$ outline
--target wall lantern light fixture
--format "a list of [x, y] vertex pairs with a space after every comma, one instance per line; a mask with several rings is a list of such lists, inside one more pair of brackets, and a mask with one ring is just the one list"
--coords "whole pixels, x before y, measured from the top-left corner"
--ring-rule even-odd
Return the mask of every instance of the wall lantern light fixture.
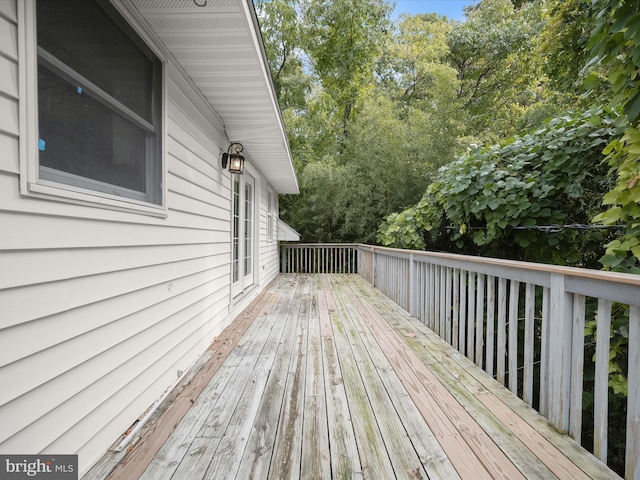
[[232, 142], [229, 147], [227, 152], [222, 154], [222, 168], [226, 169], [228, 164], [230, 173], [243, 174], [244, 164], [245, 157], [240, 153], [244, 150], [242, 144], [236, 142]]

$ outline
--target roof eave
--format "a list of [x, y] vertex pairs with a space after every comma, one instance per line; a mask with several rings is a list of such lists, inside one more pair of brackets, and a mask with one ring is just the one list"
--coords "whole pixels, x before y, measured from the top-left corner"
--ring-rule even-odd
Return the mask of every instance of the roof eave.
[[300, 192], [283, 121], [272, 80], [256, 11], [251, 0], [202, 0], [199, 7], [193, 0], [130, 0], [159, 40], [222, 120], [229, 141], [242, 142], [247, 157], [262, 172], [273, 189], [279, 194], [296, 194]]

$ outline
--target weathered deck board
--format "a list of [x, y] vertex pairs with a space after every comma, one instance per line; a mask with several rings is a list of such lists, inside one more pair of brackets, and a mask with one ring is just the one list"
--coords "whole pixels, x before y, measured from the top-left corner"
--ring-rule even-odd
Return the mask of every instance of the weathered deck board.
[[[240, 464], [244, 456], [249, 437], [255, 430], [254, 425], [262, 423], [257, 417], [262, 403], [275, 401], [266, 394], [267, 382], [272, 371], [277, 377], [284, 369], [274, 369], [279, 345], [288, 345], [283, 338], [285, 330], [292, 331], [287, 321], [297, 317], [289, 315], [297, 290], [296, 285], [291, 288], [285, 288], [282, 294], [284, 302], [278, 303], [267, 317], [264, 327], [269, 326], [267, 338], [262, 344], [256, 342], [254, 350], [260, 354], [251, 356], [254, 361], [249, 370], [238, 370], [235, 378], [239, 378], [241, 383], [244, 382], [244, 389], [237, 388], [228, 389], [230, 395], [225, 403], [216, 406], [218, 410], [214, 416], [209, 416], [208, 421], [214, 425], [213, 432], [209, 432], [207, 428], [203, 428], [198, 436], [209, 437], [213, 443], [219, 443], [205, 475], [206, 478], [235, 478]], [[228, 411], [234, 411], [228, 424], [218, 422], [219, 417], [227, 418]], [[290, 348], [283, 354], [290, 355]], [[237, 396], [237, 389], [242, 393]]]
[[346, 478], [383, 479], [576, 478], [619, 478], [570, 439], [552, 430], [543, 418], [463, 356], [356, 275], [287, 275], [281, 275], [268, 291], [274, 302], [264, 304], [255, 320], [144, 473], [144, 479], [166, 478], [179, 479], [331, 479]]
[[[518, 457], [524, 457], [520, 463], [527, 478], [547, 478], [550, 469], [559, 478], [618, 478], [610, 470], [568, 437], [549, 427], [545, 419], [501, 385], [493, 380], [459, 353], [454, 351], [432, 332], [417, 321], [411, 321], [409, 315], [387, 299], [378, 296], [370, 298], [372, 304], [398, 333], [405, 336], [408, 344], [444, 383], [448, 384], [451, 393], [464, 394], [465, 398], [458, 400], [478, 421], [482, 421], [482, 415], [496, 418], [506, 430], [508, 437], [499, 442], [500, 431], [493, 428], [486, 428], [505, 452], [509, 452], [516, 465]], [[370, 288], [366, 283], [358, 284], [359, 291], [366, 291]], [[519, 443], [526, 445], [524, 450]]]
[[323, 362], [325, 373], [325, 383], [331, 462], [333, 478], [359, 478], [363, 475], [358, 452], [355, 433], [349, 410], [348, 401], [333, 335], [333, 329], [329, 313], [337, 308], [332, 296], [328, 299], [324, 289], [331, 290], [325, 277], [317, 277], [323, 279], [318, 284], [318, 305], [321, 324], [321, 330], [323, 346]]
[[308, 340], [308, 308], [303, 308], [301, 302], [299, 312], [291, 311], [300, 317], [293, 331], [294, 339], [285, 378], [280, 377], [285, 386], [283, 398], [278, 419], [276, 423], [278, 429], [275, 433], [274, 446], [270, 461], [268, 479], [298, 479], [301, 460], [301, 443], [303, 424], [305, 373], [306, 352]]
[[286, 328], [273, 365], [268, 377], [264, 393], [248, 443], [237, 474], [237, 478], [265, 478], [269, 471], [276, 435], [286, 384], [280, 372], [288, 371], [291, 359], [298, 357], [300, 350], [297, 342], [301, 323], [308, 322], [308, 307], [309, 286], [308, 282], [303, 282], [296, 293], [290, 309], [280, 314], [289, 316], [284, 324], [291, 328]]
[[[465, 477], [472, 475], [476, 478], [498, 478], [509, 479], [524, 478], [475, 421], [458, 403], [428, 367], [424, 365], [408, 346], [391, 328], [369, 303], [361, 302], [354, 296], [350, 300], [360, 304], [360, 308], [369, 312], [370, 328], [376, 332], [376, 337], [386, 348], [386, 353], [404, 385], [431, 427], [446, 430], [441, 442], [450, 459], [460, 474]], [[422, 404], [427, 397], [434, 401], [429, 405]]]
[[338, 306], [330, 315], [334, 326], [334, 338], [344, 382], [351, 419], [356, 437], [363, 478], [393, 478], [394, 474], [390, 459], [387, 453], [383, 438], [376, 420], [376, 414], [369, 400], [364, 379], [361, 374], [360, 367], [350, 344], [347, 331], [350, 327], [344, 313]]
[[[341, 308], [345, 322], [346, 339], [351, 345], [352, 353], [357, 364], [362, 378], [367, 380], [363, 382], [367, 397], [366, 401], [370, 404], [374, 412], [386, 412], [386, 415], [377, 415], [374, 420], [380, 431], [385, 448], [394, 472], [403, 472], [410, 478], [426, 478], [427, 474], [407, 434], [404, 423], [413, 421], [413, 418], [402, 418], [398, 415], [396, 407], [384, 381], [387, 374], [392, 368], [387, 359], [366, 326], [361, 316], [361, 312], [356, 309], [354, 304], [346, 297], [339, 284], [334, 284], [334, 290], [339, 311]], [[372, 479], [381, 477], [372, 475]]]
[[[397, 412], [397, 417], [401, 423], [412, 445], [412, 449], [405, 447], [401, 455], [405, 457], [399, 459], [407, 463], [405, 470], [414, 478], [426, 478], [426, 474], [432, 479], [457, 479], [459, 476], [442, 448], [429, 428], [425, 420], [407, 392], [386, 356], [377, 344], [375, 337], [365, 326], [364, 318], [367, 312], [351, 310], [352, 318], [360, 324], [359, 333], [366, 343], [371, 351], [379, 351], [380, 354], [370, 356], [389, 397], [390, 403], [379, 411], [388, 411], [392, 409]], [[410, 463], [416, 461], [415, 454], [422, 467], [418, 468]], [[347, 296], [342, 300], [347, 304], [351, 301]], [[397, 418], [393, 414], [391, 418]]]
[[330, 478], [330, 456], [329, 435], [325, 395], [325, 377], [322, 362], [322, 348], [319, 315], [316, 302], [312, 306], [308, 319], [308, 338], [306, 354], [306, 379], [305, 386], [302, 445], [302, 458], [300, 478], [312, 480], [318, 478]]

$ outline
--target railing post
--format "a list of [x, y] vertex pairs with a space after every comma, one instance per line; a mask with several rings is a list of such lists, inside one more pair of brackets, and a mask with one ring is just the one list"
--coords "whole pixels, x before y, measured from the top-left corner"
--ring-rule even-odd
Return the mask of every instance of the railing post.
[[414, 285], [416, 277], [415, 272], [414, 254], [410, 254], [409, 263], [409, 274], [408, 297], [408, 309], [411, 314], [415, 316], [416, 314], [416, 309], [414, 303], [414, 297], [415, 299], [414, 291], [418, 288]]
[[569, 429], [569, 435], [578, 442], [581, 442], [582, 424], [583, 382], [584, 370], [584, 355], [580, 354], [584, 351], [586, 299], [585, 295], [575, 294], [573, 303], [572, 344], [572, 348], [571, 389], [571, 395]]
[[640, 479], [640, 370], [637, 365], [640, 364], [640, 307], [636, 306], [630, 306], [629, 323], [629, 333], [628, 342], [629, 348], [628, 363], [628, 387], [627, 410], [626, 439], [626, 456], [625, 479]]
[[565, 286], [565, 278], [564, 274], [551, 273], [550, 297], [549, 348], [548, 352], [549, 356], [548, 368], [549, 390], [548, 418], [560, 431], [567, 432], [569, 424], [570, 384], [572, 354], [571, 350], [572, 340], [572, 295], [567, 292]]
[[371, 247], [372, 257], [372, 286], [376, 288], [376, 264], [377, 256], [376, 252], [375, 247]]
[[612, 302], [608, 300], [604, 300], [600, 299], [598, 303], [596, 342], [594, 391], [594, 455], [606, 464], [607, 459], [608, 437], [608, 419], [609, 365], [610, 343], [611, 313]]

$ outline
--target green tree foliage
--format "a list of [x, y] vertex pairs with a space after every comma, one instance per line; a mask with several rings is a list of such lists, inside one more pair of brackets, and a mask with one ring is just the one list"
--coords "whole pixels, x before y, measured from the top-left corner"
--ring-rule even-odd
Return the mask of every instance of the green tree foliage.
[[517, 10], [509, 0], [484, 0], [476, 5], [468, 8], [466, 21], [454, 26], [446, 36], [449, 49], [448, 61], [456, 71], [459, 82], [458, 96], [469, 116], [469, 133], [483, 140], [492, 140], [509, 135], [517, 128], [518, 121], [527, 108], [539, 101], [536, 87], [538, 83], [537, 72], [533, 54], [537, 37], [542, 27], [542, 10], [539, 2], [527, 3]]
[[597, 3], [600, 8], [597, 16], [596, 27], [590, 41], [591, 48], [596, 55], [586, 69], [600, 68], [604, 70], [611, 87], [612, 92], [610, 105], [622, 107], [623, 116], [620, 122], [625, 129], [623, 137], [611, 142], [605, 150], [608, 162], [617, 177], [617, 184], [604, 196], [604, 204], [610, 208], [594, 219], [608, 225], [622, 224], [626, 226], [624, 234], [607, 245], [606, 255], [602, 258], [602, 262], [606, 267], [618, 271], [640, 273], [640, 77], [640, 5], [637, 1], [625, 0], [603, 0]]
[[542, 70], [546, 74], [546, 79], [554, 90], [571, 94], [571, 101], [581, 103], [580, 96], [580, 89], [582, 78], [581, 71], [589, 60], [590, 56], [587, 45], [595, 22], [593, 4], [590, 0], [547, 0], [547, 21], [543, 30], [541, 31], [537, 54], [540, 58]]
[[[469, 20], [461, 24], [436, 15], [405, 16], [392, 25], [389, 20], [391, 5], [384, 0], [261, 0], [258, 6], [269, 59], [295, 163], [301, 182], [301, 196], [281, 198], [281, 215], [310, 241], [374, 241], [376, 229], [386, 215], [416, 203], [427, 187], [437, 167], [453, 160], [456, 152], [483, 138], [496, 138], [521, 128], [523, 113], [532, 112], [540, 93], [530, 88], [532, 67], [525, 54], [531, 51], [540, 18], [537, 0], [515, 10], [507, 0], [482, 0], [469, 14]], [[527, 122], [535, 122], [547, 112], [534, 112]], [[517, 85], [526, 85], [526, 92], [516, 96]], [[462, 74], [456, 59], [466, 62]]]
[[257, 6], [261, 21], [261, 29], [264, 40], [275, 89], [281, 109], [305, 107], [312, 79], [304, 70], [299, 48], [302, 42], [302, 32], [298, 17], [297, 9], [299, 6], [297, 0], [259, 0]]
[[592, 216], [601, 210], [600, 199], [610, 185], [606, 167], [601, 162], [602, 147], [621, 133], [615, 125], [616, 114], [609, 110], [597, 109], [554, 119], [537, 131], [487, 148], [474, 150], [442, 168], [418, 205], [404, 212], [389, 216], [378, 232], [378, 241], [384, 245], [411, 248], [447, 249], [462, 252], [552, 263], [585, 266], [597, 265], [598, 251], [604, 239], [603, 232], [596, 230], [582, 232], [572, 229], [539, 230], [535, 226], [589, 224]]
[[374, 67], [381, 50], [389, 24], [390, 4], [382, 0], [336, 0], [329, 2], [322, 0], [307, 0], [303, 5], [303, 9], [306, 32], [304, 46], [312, 62], [314, 70], [326, 92], [334, 99], [342, 125], [342, 134], [346, 138], [349, 132], [349, 125], [359, 101], [374, 82]]
[[[455, 154], [475, 144], [494, 143], [515, 133], [537, 130], [551, 116], [562, 118], [564, 108], [584, 109], [588, 102], [612, 98], [611, 106], [624, 108], [625, 134], [607, 147], [610, 165], [619, 182], [604, 199], [609, 209], [596, 219], [604, 223], [628, 225], [625, 235], [611, 243], [603, 262], [613, 269], [632, 271], [637, 268], [638, 238], [638, 134], [637, 27], [637, 2], [614, 0], [533, 0], [529, 1], [481, 0], [468, 10], [466, 22], [454, 22], [436, 15], [402, 16], [392, 27], [389, 20], [390, 5], [383, 0], [342, 0], [331, 2], [314, 0], [261, 0], [258, 6], [269, 59], [302, 189], [301, 196], [282, 198], [283, 217], [304, 234], [305, 241], [370, 241], [384, 216], [416, 203], [431, 181], [436, 168], [453, 160]], [[412, 228], [424, 211], [399, 213], [406, 221], [408, 243], [419, 247], [423, 233]], [[469, 251], [489, 251], [492, 240], [480, 245], [481, 234], [474, 230], [478, 243], [470, 233], [462, 236]], [[585, 49], [587, 35], [595, 25], [596, 35], [591, 42], [593, 53]], [[597, 56], [585, 70], [579, 68], [594, 52]], [[579, 85], [590, 90], [580, 96]]]
[[384, 52], [378, 62], [376, 72], [378, 76], [381, 89], [404, 106], [421, 104], [428, 106], [430, 102], [449, 103], [455, 99], [458, 84], [455, 70], [445, 62], [449, 52], [446, 40], [452, 26], [446, 18], [432, 14], [430, 15], [403, 16], [388, 39]]
[[300, 176], [302, 195], [292, 200], [296, 204], [289, 219], [306, 241], [353, 241], [374, 243], [376, 230], [384, 217], [393, 212], [414, 204], [419, 200], [437, 167], [453, 159], [452, 152], [448, 147], [455, 143], [455, 137], [447, 139], [445, 130], [442, 136], [433, 136], [427, 141], [416, 142], [422, 131], [439, 129], [443, 122], [435, 113], [411, 108], [399, 112], [394, 102], [381, 93], [372, 98], [364, 100], [359, 117], [353, 122], [352, 135], [345, 144], [343, 152], [328, 151], [321, 161], [308, 162]]

